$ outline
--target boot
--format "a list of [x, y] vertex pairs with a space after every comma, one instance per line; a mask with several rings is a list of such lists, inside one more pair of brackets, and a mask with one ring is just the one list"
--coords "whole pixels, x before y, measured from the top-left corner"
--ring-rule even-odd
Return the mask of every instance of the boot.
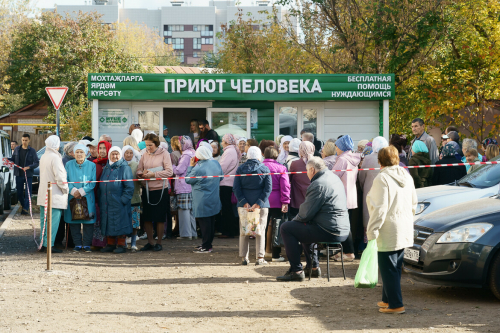
[[109, 245], [108, 243], [108, 245], [100, 250], [103, 253], [107, 253], [112, 252], [116, 249], [116, 245]]

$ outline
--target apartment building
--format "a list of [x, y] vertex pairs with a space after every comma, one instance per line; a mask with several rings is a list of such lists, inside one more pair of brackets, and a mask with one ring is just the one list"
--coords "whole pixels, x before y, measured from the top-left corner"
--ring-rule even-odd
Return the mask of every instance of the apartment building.
[[[269, 0], [256, 0], [253, 6], [236, 6], [236, 0], [221, 0], [209, 1], [208, 6], [187, 6], [184, 0], [171, 0], [169, 5], [155, 10], [136, 8], [124, 8], [124, 0], [89, 0], [87, 5], [59, 5], [55, 8], [48, 8], [43, 10], [76, 15], [79, 11], [86, 12], [97, 12], [101, 14], [104, 22], [109, 24], [128, 20], [146, 25], [164, 37], [165, 43], [170, 44], [177, 54], [181, 63], [188, 65], [194, 65], [198, 63], [205, 53], [216, 53], [219, 42], [216, 33], [221, 31], [221, 25], [228, 24], [232, 21], [237, 19], [238, 11], [242, 11], [244, 17], [251, 17], [255, 20], [261, 21], [263, 25], [270, 23], [268, 15], [262, 11], [272, 12], [272, 7]], [[277, 18], [280, 22], [286, 18], [287, 9], [277, 6]], [[293, 24], [296, 31], [296, 23]], [[252, 16], [247, 16], [249, 12]]]

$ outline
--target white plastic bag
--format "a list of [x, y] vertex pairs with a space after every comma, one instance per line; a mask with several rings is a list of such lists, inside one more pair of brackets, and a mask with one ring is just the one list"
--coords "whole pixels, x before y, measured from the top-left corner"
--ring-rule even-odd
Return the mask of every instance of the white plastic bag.
[[251, 236], [262, 235], [262, 227], [260, 224], [260, 209], [256, 209], [252, 211], [249, 211], [245, 208], [239, 206], [238, 210], [240, 221], [240, 236]]

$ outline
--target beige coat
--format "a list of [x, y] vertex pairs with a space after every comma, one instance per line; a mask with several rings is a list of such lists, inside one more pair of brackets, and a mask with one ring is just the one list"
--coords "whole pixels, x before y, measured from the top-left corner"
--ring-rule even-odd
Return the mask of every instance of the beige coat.
[[68, 204], [68, 184], [62, 184], [63, 182], [67, 182], [67, 174], [62, 161], [62, 158], [59, 152], [51, 148], [47, 147], [40, 160], [39, 168], [40, 180], [37, 201], [37, 205], [41, 206], [45, 206], [45, 200], [48, 184], [48, 182], [55, 183], [59, 183], [56, 185], [52, 185], [52, 208], [61, 209], [66, 209]]
[[381, 170], [374, 180], [370, 191], [366, 199], [370, 217], [367, 228], [367, 236], [368, 240], [377, 239], [378, 251], [383, 252], [395, 251], [413, 246], [413, 219], [418, 201], [412, 177], [402, 168], [398, 166], [390, 166]]
[[[371, 170], [367, 171], [362, 171], [358, 173], [358, 179], [363, 192], [363, 225], [365, 229], [368, 225], [369, 217], [369, 213], [367, 204], [366, 199], [369, 192], [372, 186], [374, 180], [378, 174], [379, 174], [380, 170]], [[366, 156], [362, 164], [362, 168], [380, 168], [378, 161], [378, 153], [373, 153]]]

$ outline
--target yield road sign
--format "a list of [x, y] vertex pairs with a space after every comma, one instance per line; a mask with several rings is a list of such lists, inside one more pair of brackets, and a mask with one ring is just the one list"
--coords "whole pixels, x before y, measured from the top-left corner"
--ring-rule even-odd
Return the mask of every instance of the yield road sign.
[[60, 110], [59, 109], [65, 97], [68, 90], [68, 87], [46, 87], [45, 89], [53, 105], [56, 110]]

